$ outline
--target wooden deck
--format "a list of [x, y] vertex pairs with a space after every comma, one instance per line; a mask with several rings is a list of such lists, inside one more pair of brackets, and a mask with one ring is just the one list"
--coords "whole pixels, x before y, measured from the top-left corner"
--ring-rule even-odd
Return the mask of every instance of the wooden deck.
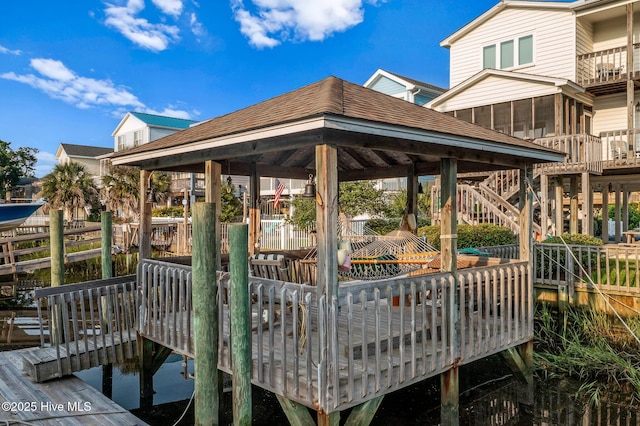
[[[251, 277], [252, 341], [252, 383], [311, 408], [332, 412], [346, 409], [444, 372], [456, 365], [467, 363], [519, 345], [533, 338], [531, 286], [528, 281], [527, 262], [515, 262], [465, 270], [458, 273], [459, 286], [456, 292], [452, 274], [440, 273], [375, 281], [341, 282], [338, 296], [329, 302], [314, 286]], [[144, 337], [193, 358], [193, 320], [191, 302], [191, 272], [189, 267], [144, 259], [140, 273], [141, 297], [140, 331]], [[219, 282], [219, 369], [231, 373], [230, 337], [228, 294], [228, 275], [220, 275]], [[394, 306], [394, 300], [402, 301], [402, 306]]]
[[[131, 425], [143, 425], [147, 424], [81, 380], [72, 376], [43, 385], [36, 383], [21, 370], [21, 359], [23, 350], [7, 352], [0, 352], [0, 399], [3, 404], [0, 414], [0, 422], [6, 422], [10, 424], [21, 422], [38, 425], [76, 425], [80, 426], [93, 425], [112, 425], [116, 426]], [[5, 409], [4, 403], [10, 403], [9, 408]]]

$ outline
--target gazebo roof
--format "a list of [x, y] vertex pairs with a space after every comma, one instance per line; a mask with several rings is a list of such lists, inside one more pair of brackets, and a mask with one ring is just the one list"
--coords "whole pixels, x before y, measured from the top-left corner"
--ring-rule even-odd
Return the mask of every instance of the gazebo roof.
[[263, 176], [306, 178], [315, 168], [315, 146], [323, 144], [337, 145], [338, 151], [338, 171], [342, 180], [406, 176], [407, 167], [414, 165], [418, 174], [439, 174], [439, 160], [444, 157], [457, 158], [460, 172], [522, 167], [527, 164], [564, 161], [562, 153], [416, 105], [334, 77], [328, 78], [243, 109], [215, 118], [149, 143], [115, 154], [112, 160], [114, 165], [135, 165], [148, 170], [171, 170], [202, 172], [206, 160], [218, 161], [232, 174], [248, 174], [248, 166], [254, 162]]

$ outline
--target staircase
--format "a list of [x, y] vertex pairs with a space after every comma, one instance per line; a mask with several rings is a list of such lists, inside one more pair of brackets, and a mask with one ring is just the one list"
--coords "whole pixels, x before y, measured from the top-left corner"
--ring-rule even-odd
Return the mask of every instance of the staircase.
[[[520, 175], [519, 170], [502, 170], [491, 173], [485, 180], [472, 185], [468, 184], [457, 184], [457, 214], [459, 222], [473, 225], [487, 223], [509, 228], [515, 233], [519, 233], [519, 210], [516, 206], [519, 200], [520, 182]], [[441, 187], [437, 181], [432, 188], [432, 200], [438, 200], [432, 204], [432, 224], [440, 224], [440, 211], [436, 208], [440, 205], [441, 193]], [[537, 220], [534, 215], [533, 231], [541, 233], [539, 214]], [[536, 171], [533, 178], [534, 192], [538, 189], [540, 172]], [[538, 200], [534, 198], [534, 208], [539, 207]]]

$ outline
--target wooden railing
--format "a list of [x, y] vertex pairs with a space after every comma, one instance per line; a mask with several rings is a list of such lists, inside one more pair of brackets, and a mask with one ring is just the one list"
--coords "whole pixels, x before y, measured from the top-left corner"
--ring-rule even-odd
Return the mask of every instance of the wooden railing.
[[482, 182], [488, 187], [505, 200], [509, 198], [519, 191], [520, 188], [519, 169], [510, 169], [508, 170], [499, 170], [492, 173]]
[[536, 168], [542, 173], [547, 174], [587, 172], [598, 173], [602, 173], [602, 145], [601, 141], [598, 137], [588, 134], [578, 134], [574, 135], [564, 135], [542, 138], [538, 138], [533, 141], [536, 144], [562, 152], [566, 154], [565, 162], [559, 163], [548, 163], [536, 164]]
[[[40, 325], [41, 350], [25, 356], [25, 370], [29, 371], [36, 381], [44, 381], [94, 367], [133, 358], [137, 353], [136, 335], [138, 304], [137, 284], [135, 275], [38, 289], [34, 292]], [[47, 322], [41, 307], [45, 305]]]
[[535, 284], [566, 285], [571, 292], [578, 285], [589, 289], [591, 281], [602, 290], [612, 291], [627, 294], [640, 294], [640, 247], [611, 245], [601, 246], [587, 246], [569, 245], [568, 248], [561, 244], [547, 244], [541, 243], [534, 246], [535, 271], [534, 280]]
[[626, 129], [601, 132], [600, 137], [605, 148], [605, 155], [604, 159], [608, 166], [626, 165], [640, 163], [640, 129], [635, 128], [633, 129]]
[[[582, 54], [577, 56], [576, 61], [576, 81], [579, 85], [584, 86], [619, 81], [626, 79], [627, 74], [630, 70], [634, 74], [637, 69], [627, 70], [627, 49], [625, 45], [620, 47]], [[633, 46], [633, 57], [638, 59], [640, 52], [640, 44], [636, 42]]]
[[[375, 281], [341, 282], [336, 296], [330, 300], [318, 293], [318, 287], [259, 278], [250, 276], [252, 340], [252, 383], [310, 407], [321, 408], [329, 412], [345, 409], [443, 372], [459, 360], [469, 362], [530, 340], [533, 336], [532, 313], [532, 291], [528, 277], [528, 262], [512, 262], [494, 266], [458, 271], [459, 287], [450, 272]], [[142, 335], [189, 356], [194, 356], [191, 298], [191, 273], [189, 267], [144, 259], [141, 267], [142, 287], [140, 331]], [[229, 275], [219, 275], [219, 369], [231, 372], [229, 308]]]

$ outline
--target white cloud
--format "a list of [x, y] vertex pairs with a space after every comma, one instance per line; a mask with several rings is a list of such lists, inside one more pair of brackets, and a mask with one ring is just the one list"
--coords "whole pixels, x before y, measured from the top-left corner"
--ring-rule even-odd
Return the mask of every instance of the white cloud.
[[187, 111], [176, 108], [172, 106], [168, 106], [162, 110], [156, 110], [148, 108], [141, 109], [140, 112], [170, 117], [185, 119], [191, 120], [191, 119], [200, 114], [196, 111], [191, 113]]
[[99, 106], [134, 107], [144, 107], [143, 103], [139, 101], [137, 97], [122, 87], [116, 87], [110, 80], [100, 80], [79, 76], [69, 69], [60, 61], [51, 59], [35, 58], [30, 61], [30, 65], [39, 75], [32, 74], [18, 75], [13, 72], [1, 74], [0, 78], [20, 82], [40, 90], [53, 98], [59, 99], [83, 109]]
[[19, 50], [12, 50], [0, 45], [0, 54], [5, 54], [20, 55], [22, 52]]
[[[158, 24], [150, 23], [148, 20], [136, 17], [145, 7], [144, 0], [128, 0], [126, 6], [117, 6], [108, 4], [105, 10], [106, 17], [105, 24], [119, 31], [122, 35], [141, 47], [156, 52], [167, 49], [169, 44], [179, 39], [179, 31], [178, 27], [172, 25]], [[154, 2], [163, 12], [167, 13], [164, 8], [172, 13], [176, 13], [176, 5], [180, 2], [180, 14], [182, 9], [182, 2], [175, 0], [154, 0]]]
[[34, 172], [35, 176], [40, 178], [50, 173], [57, 163], [54, 153], [51, 153], [43, 151], [39, 151], [39, 152], [35, 154], [36, 160], [35, 170]]
[[162, 12], [168, 15], [172, 16], [176, 18], [180, 16], [183, 10], [183, 4], [182, 0], [152, 0], [155, 6], [159, 8]]
[[[330, 36], [335, 32], [345, 31], [361, 22], [364, 17], [363, 0], [250, 0], [255, 10], [254, 15], [245, 7], [242, 0], [232, 0], [232, 6], [236, 21], [240, 23], [241, 32], [248, 38], [250, 43], [258, 48], [273, 47], [287, 40], [302, 40], [320, 41]], [[367, 3], [376, 5], [386, 0], [367, 0]]]
[[203, 25], [199, 22], [195, 13], [191, 13], [190, 16], [190, 25], [192, 33], [197, 37], [202, 37], [206, 35], [207, 35], [206, 29], [205, 29]]

